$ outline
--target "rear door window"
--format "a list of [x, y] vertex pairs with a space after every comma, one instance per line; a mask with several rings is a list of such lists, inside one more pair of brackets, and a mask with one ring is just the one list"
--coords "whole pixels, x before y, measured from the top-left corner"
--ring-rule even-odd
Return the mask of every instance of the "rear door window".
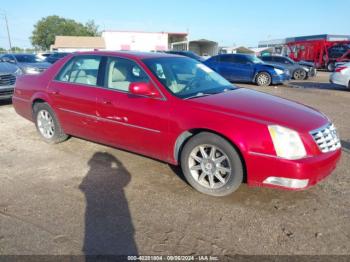
[[95, 86], [97, 86], [97, 81], [99, 69], [101, 61], [101, 56], [79, 56], [72, 59], [65, 65], [56, 78], [58, 81], [74, 83]]
[[262, 56], [261, 59], [266, 62], [272, 62], [272, 57], [266, 56]]
[[223, 62], [229, 63], [242, 64], [247, 64], [249, 62], [247, 58], [245, 56], [241, 55], [223, 55], [220, 57], [220, 61]]

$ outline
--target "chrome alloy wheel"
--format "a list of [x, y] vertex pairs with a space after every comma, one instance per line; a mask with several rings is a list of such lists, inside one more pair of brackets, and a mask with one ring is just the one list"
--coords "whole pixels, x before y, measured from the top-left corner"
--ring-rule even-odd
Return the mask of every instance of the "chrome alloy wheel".
[[264, 86], [268, 85], [270, 80], [269, 79], [268, 75], [264, 74], [261, 74], [258, 76], [257, 83], [258, 81], [259, 85]]
[[305, 79], [307, 74], [306, 73], [304, 70], [297, 70], [294, 74], [295, 81], [296, 80], [303, 80]]
[[37, 116], [37, 125], [40, 132], [45, 138], [49, 139], [53, 137], [55, 132], [55, 127], [53, 119], [50, 113], [46, 110], [40, 110]]
[[221, 150], [215, 146], [207, 144], [203, 144], [196, 147], [191, 151], [188, 161], [189, 169], [193, 177], [197, 183], [204, 187], [211, 189], [215, 189], [223, 187], [227, 182], [232, 172], [229, 159], [227, 155]]

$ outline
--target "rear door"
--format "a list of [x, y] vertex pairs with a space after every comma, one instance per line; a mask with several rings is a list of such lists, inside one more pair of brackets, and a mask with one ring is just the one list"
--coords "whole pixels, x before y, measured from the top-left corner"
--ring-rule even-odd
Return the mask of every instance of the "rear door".
[[99, 89], [97, 94], [96, 113], [98, 121], [98, 131], [105, 141], [116, 146], [156, 158], [165, 160], [166, 154], [169, 112], [169, 105], [165, 99], [161, 99], [144, 96], [137, 96], [129, 93], [129, 84], [135, 82], [146, 82], [153, 81], [135, 61], [123, 58], [115, 57], [109, 57], [106, 64], [104, 89]]
[[233, 55], [220, 55], [222, 56], [218, 56], [219, 60], [216, 71], [229, 81], [234, 81], [232, 82], [238, 81], [238, 82], [243, 80], [242, 75], [242, 71], [240, 67], [236, 62], [236, 60]]
[[216, 71], [230, 81], [237, 82], [241, 82], [250, 81], [252, 77], [253, 72], [251, 67], [247, 62], [242, 56], [236, 55], [221, 55], [220, 58], [220, 62]]
[[52, 102], [53, 107], [66, 133], [94, 140], [98, 138], [96, 131], [96, 126], [97, 122], [95, 113], [96, 91], [101, 85], [100, 67], [102, 59], [102, 56], [88, 55], [74, 56], [70, 61], [68, 61], [56, 77], [50, 84], [48, 88], [48, 92]]

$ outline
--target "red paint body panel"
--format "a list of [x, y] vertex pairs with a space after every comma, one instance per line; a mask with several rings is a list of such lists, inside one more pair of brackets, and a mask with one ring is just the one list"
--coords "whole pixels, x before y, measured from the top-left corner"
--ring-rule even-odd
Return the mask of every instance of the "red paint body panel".
[[[220, 94], [187, 100], [183, 100], [172, 95], [165, 88], [142, 62], [142, 58], [172, 56], [167, 54], [136, 53], [128, 52], [88, 52], [82, 54], [89, 55], [116, 56], [133, 60], [144, 69], [158, 89], [160, 96], [154, 97], [141, 96], [100, 87], [90, 87], [53, 80], [59, 70], [73, 55], [68, 56], [60, 60], [39, 76], [27, 76], [19, 77], [13, 98], [13, 104], [18, 114], [32, 121], [32, 104], [37, 98], [45, 101], [53, 108], [64, 130], [68, 134], [142, 154], [174, 164], [178, 164], [178, 150], [184, 140], [196, 130], [207, 130], [223, 136], [239, 150], [245, 164], [249, 185], [266, 186], [261, 183], [269, 176], [279, 176], [289, 178], [310, 179], [309, 186], [313, 185], [331, 173], [340, 157], [340, 150], [330, 153], [322, 154], [309, 132], [325, 125], [330, 122], [323, 114], [309, 107], [284, 99], [258, 92], [240, 88]], [[271, 124], [276, 124], [296, 130], [300, 135], [307, 153], [307, 157], [297, 161], [281, 159], [277, 157], [267, 126]]]
[[[308, 187], [314, 185], [329, 175], [335, 168], [340, 158], [341, 152], [342, 151], [338, 150], [337, 151], [321, 155], [314, 157], [310, 157], [299, 160], [287, 160], [269, 156], [255, 155], [250, 154], [247, 161], [248, 172], [255, 174], [254, 177], [249, 177], [249, 184], [253, 186], [268, 186], [261, 183], [269, 176], [302, 179], [309, 179]], [[277, 186], [269, 186], [273, 188]]]

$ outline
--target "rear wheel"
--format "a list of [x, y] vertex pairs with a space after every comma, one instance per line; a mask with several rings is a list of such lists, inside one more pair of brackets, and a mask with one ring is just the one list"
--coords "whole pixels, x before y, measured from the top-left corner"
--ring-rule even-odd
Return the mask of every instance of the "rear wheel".
[[327, 69], [329, 72], [333, 72], [335, 69], [335, 63], [331, 62], [329, 64], [328, 62]]
[[33, 110], [34, 112], [35, 122], [38, 132], [43, 140], [48, 143], [53, 144], [59, 143], [64, 141], [69, 137], [63, 131], [53, 111], [50, 106], [46, 103], [35, 103]]
[[293, 78], [296, 80], [305, 80], [307, 77], [307, 72], [305, 70], [301, 69], [296, 69], [298, 70], [295, 70], [293, 74]]
[[238, 189], [243, 179], [243, 165], [238, 153], [230, 143], [220, 136], [207, 132], [202, 132], [190, 139], [183, 148], [181, 155], [181, 167], [185, 177], [189, 184], [202, 193], [214, 196], [224, 196], [230, 194]]
[[259, 86], [269, 86], [271, 83], [271, 78], [270, 74], [265, 72], [263, 72], [259, 73], [256, 77], [256, 84]]

